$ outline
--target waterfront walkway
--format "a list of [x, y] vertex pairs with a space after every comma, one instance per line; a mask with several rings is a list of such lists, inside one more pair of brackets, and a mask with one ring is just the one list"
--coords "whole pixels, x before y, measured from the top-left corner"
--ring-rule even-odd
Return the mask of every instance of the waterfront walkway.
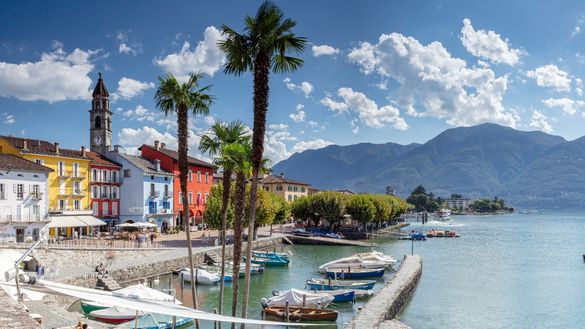
[[287, 235], [285, 236], [295, 244], [321, 245], [331, 245], [348, 246], [371, 247], [376, 246], [376, 244], [369, 242], [352, 240], [344, 239], [339, 239], [320, 237], [309, 237], [294, 235]]

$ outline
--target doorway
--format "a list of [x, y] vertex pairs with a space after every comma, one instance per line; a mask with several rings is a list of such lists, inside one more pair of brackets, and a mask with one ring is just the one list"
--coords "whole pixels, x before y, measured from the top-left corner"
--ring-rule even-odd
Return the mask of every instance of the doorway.
[[16, 242], [19, 243], [24, 243], [25, 233], [25, 229], [23, 228], [16, 228]]

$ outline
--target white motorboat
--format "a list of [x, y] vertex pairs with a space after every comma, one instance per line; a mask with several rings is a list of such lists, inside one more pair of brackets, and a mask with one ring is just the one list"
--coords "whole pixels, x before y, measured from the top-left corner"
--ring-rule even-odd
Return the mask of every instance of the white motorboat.
[[447, 209], [443, 209], [436, 211], [434, 214], [435, 219], [441, 221], [443, 221], [450, 220], [451, 214], [451, 210]]
[[314, 308], [319, 306], [324, 307], [329, 305], [334, 300], [334, 296], [333, 296], [327, 292], [319, 292], [315, 293], [310, 291], [300, 290], [292, 288], [292, 289], [285, 291], [280, 291], [274, 296], [268, 299], [264, 298], [260, 301], [263, 307], [274, 307], [278, 306], [282, 307], [286, 306], [286, 302], [288, 301], [290, 307], [312, 307]]
[[[220, 281], [220, 276], [216, 273], [211, 273], [203, 269], [196, 268], [193, 271], [196, 278], [196, 284], [211, 285], [215, 284]], [[191, 275], [190, 270], [187, 268], [180, 270], [179, 274], [184, 281], [193, 282]]]
[[361, 253], [355, 254], [351, 256], [339, 259], [326, 263], [320, 266], [318, 270], [322, 273], [327, 272], [327, 269], [335, 268], [354, 269], [374, 269], [385, 268], [397, 262], [393, 257], [379, 252], [372, 251], [368, 253]]

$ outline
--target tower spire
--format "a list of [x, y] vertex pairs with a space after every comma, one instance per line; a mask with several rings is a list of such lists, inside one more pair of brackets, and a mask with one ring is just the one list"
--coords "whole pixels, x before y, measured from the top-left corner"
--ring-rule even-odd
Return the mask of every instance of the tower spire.
[[102, 74], [100, 71], [98, 74], [98, 81], [94, 89], [92, 96], [95, 98], [98, 96], [109, 98], [109, 93], [106, 88], [102, 78]]

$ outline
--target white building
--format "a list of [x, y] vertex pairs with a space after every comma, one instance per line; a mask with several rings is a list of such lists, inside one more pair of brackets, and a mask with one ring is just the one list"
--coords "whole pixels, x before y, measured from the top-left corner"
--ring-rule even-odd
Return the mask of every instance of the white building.
[[49, 199], [47, 194], [48, 188], [48, 174], [53, 170], [43, 166], [19, 157], [7, 154], [0, 154], [0, 242], [29, 242], [38, 240], [42, 230], [50, 220], [48, 214]]

